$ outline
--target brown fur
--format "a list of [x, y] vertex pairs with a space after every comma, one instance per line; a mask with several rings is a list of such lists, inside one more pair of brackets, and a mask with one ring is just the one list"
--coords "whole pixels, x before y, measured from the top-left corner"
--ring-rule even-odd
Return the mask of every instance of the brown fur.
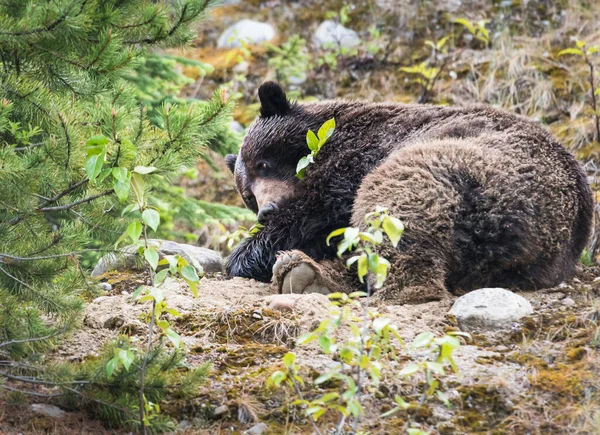
[[299, 157], [307, 153], [304, 137], [308, 128], [315, 130], [327, 119], [336, 117], [336, 131], [309, 168], [303, 182], [289, 181], [294, 194], [266, 224], [262, 232], [235, 252], [228, 266], [230, 273], [261, 278], [263, 265], [272, 265], [277, 251], [296, 249], [305, 253], [322, 281], [335, 290], [358, 285], [352, 275], [323, 243], [330, 230], [347, 225], [364, 226], [364, 215], [378, 206], [388, 207], [390, 214], [404, 220], [406, 230], [397, 250], [384, 243], [379, 250], [392, 264], [387, 282], [379, 292], [380, 297], [399, 303], [438, 299], [449, 291], [463, 291], [485, 286], [531, 289], [555, 285], [573, 276], [576, 263], [590, 233], [593, 202], [586, 179], [578, 163], [544, 128], [521, 117], [484, 107], [456, 108], [421, 105], [373, 104], [362, 102], [332, 101], [280, 108], [281, 97], [249, 130], [236, 165], [236, 176], [242, 180], [244, 168], [278, 154], [277, 168], [294, 167]]

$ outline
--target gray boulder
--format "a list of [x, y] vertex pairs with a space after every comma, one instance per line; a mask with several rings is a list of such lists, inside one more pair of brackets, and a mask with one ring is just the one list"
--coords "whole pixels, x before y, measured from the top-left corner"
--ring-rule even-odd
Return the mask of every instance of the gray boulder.
[[242, 41], [247, 44], [258, 44], [272, 40], [275, 36], [276, 32], [273, 26], [269, 24], [248, 19], [244, 19], [237, 22], [225, 30], [218, 39], [217, 46], [221, 48], [238, 48], [242, 46]]
[[[190, 264], [197, 264], [201, 266], [205, 272], [221, 272], [223, 269], [223, 261], [219, 253], [209, 249], [191, 245], [156, 239], [150, 239], [148, 242], [150, 246], [156, 247], [161, 259], [168, 255], [180, 255], [186, 259]], [[137, 269], [140, 265], [139, 257], [136, 253], [137, 249], [136, 245], [130, 245], [121, 249], [119, 255], [111, 253], [104, 256], [100, 259], [90, 275], [93, 276], [100, 276], [109, 271], [122, 268]]]
[[449, 313], [455, 316], [462, 330], [494, 330], [510, 328], [514, 323], [519, 321], [523, 317], [531, 314], [533, 311], [531, 304], [523, 297], [505, 289], [499, 288], [483, 288], [471, 292], [458, 298], [453, 305]]
[[347, 28], [331, 20], [326, 20], [320, 24], [312, 38], [314, 43], [319, 47], [327, 48], [331, 47], [350, 48], [358, 46], [361, 41], [357, 33], [353, 30]]

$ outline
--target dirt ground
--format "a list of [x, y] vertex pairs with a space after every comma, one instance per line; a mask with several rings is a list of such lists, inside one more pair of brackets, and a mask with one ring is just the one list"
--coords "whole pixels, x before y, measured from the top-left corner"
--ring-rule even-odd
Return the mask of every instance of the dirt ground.
[[[599, 271], [589, 268], [579, 279], [552, 289], [520, 293], [534, 306], [534, 313], [508, 331], [477, 333], [455, 353], [459, 372], [443, 378], [440, 387], [450, 399], [449, 408], [434, 399], [428, 400], [422, 411], [412, 416], [412, 420], [433, 433], [448, 434], [472, 433], [589, 434], [600, 433], [600, 405], [598, 398], [600, 367], [598, 352], [600, 345], [600, 281], [596, 281]], [[163, 405], [163, 410], [180, 422], [181, 434], [241, 434], [259, 422], [267, 423], [267, 434], [308, 434], [313, 432], [299, 408], [287, 406], [284, 392], [266, 389], [266, 380], [273, 371], [282, 367], [280, 358], [292, 348], [306, 379], [314, 378], [336, 364], [315, 345], [295, 346], [296, 337], [313, 329], [328, 316], [332, 308], [327, 297], [319, 294], [290, 295], [283, 310], [273, 309], [272, 301], [278, 299], [268, 284], [240, 278], [225, 280], [220, 277], [202, 278], [198, 299], [194, 298], [184, 283], [169, 279], [164, 283], [164, 292], [170, 305], [183, 315], [172, 323], [183, 338], [191, 365], [209, 362], [212, 368], [211, 376], [192, 401]], [[120, 334], [138, 336], [143, 343], [146, 326], [138, 317], [148, 307], [132, 302], [131, 291], [142, 277], [127, 274], [105, 277], [113, 286], [112, 291], [88, 303], [81, 327], [58, 348], [53, 357], [59, 360], [81, 361], [95, 357], [103, 344]], [[418, 382], [407, 382], [393, 375], [406, 364], [424, 358], [422, 353], [405, 348], [399, 361], [389, 361], [381, 387], [365, 397], [366, 415], [361, 426], [365, 434], [404, 434], [409, 415], [377, 418], [393, 405], [393, 396], [398, 393], [408, 400], [418, 398], [424, 387]], [[438, 335], [457, 328], [455, 320], [447, 313], [453, 301], [402, 306], [377, 306], [377, 310], [397, 326], [406, 343], [423, 331], [431, 331]], [[80, 413], [74, 413], [59, 421], [43, 418], [22, 407], [16, 413], [6, 407], [0, 414], [0, 433], [109, 433]], [[310, 399], [323, 394], [323, 390], [308, 385], [304, 394]], [[215, 409], [224, 406], [226, 410], [215, 417]], [[325, 418], [322, 428], [333, 422]]]

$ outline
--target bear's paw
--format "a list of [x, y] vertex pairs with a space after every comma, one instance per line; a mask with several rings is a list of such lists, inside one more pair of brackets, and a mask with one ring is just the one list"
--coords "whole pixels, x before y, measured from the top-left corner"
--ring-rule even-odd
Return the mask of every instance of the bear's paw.
[[273, 285], [280, 294], [288, 294], [292, 293], [296, 294], [313, 293], [327, 294], [332, 293], [330, 289], [322, 275], [321, 267], [313, 260], [301, 251], [295, 250], [280, 252], [273, 267]]

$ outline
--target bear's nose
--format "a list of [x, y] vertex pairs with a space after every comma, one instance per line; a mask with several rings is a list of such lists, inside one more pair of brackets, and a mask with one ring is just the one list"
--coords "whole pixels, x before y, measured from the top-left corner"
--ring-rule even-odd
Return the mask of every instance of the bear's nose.
[[269, 202], [263, 206], [259, 211], [257, 217], [257, 219], [260, 224], [264, 224], [265, 220], [269, 217], [268, 216], [278, 209], [277, 205], [273, 202]]

